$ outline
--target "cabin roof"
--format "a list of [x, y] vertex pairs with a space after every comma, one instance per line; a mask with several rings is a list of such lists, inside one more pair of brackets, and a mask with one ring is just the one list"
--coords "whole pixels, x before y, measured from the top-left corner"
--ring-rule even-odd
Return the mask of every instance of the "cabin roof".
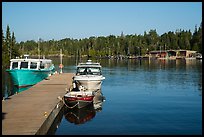
[[52, 62], [52, 60], [48, 59], [12, 59], [9, 61], [14, 62], [18, 62], [27, 61], [38, 62], [42, 61], [43, 62]]
[[77, 67], [77, 68], [80, 67], [101, 67], [100, 63], [96, 62], [92, 62], [92, 60], [89, 60], [85, 63], [79, 63]]
[[85, 64], [83, 65], [78, 65], [77, 68], [82, 67], [99, 67], [100, 69], [101, 65], [89, 64]]

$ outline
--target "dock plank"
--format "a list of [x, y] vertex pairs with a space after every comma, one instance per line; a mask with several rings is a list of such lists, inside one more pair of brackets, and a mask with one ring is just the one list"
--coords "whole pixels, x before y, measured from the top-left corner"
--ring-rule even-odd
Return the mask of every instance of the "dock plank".
[[[72, 73], [64, 73], [60, 74], [56, 74], [49, 77], [49, 80], [43, 80], [27, 90], [22, 92], [21, 93], [10, 96], [8, 100], [2, 101], [2, 135], [35, 135], [36, 133], [43, 124], [49, 115], [55, 107], [60, 101], [57, 97], [59, 96], [61, 97], [66, 93], [65, 88], [69, 88], [71, 85], [72, 77], [75, 75]], [[47, 115], [44, 114], [47, 113]]]

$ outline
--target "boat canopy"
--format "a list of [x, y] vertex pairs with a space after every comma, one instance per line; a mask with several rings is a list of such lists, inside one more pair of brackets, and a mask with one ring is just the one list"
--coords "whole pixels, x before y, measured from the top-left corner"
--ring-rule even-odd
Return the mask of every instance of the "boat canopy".
[[89, 60], [85, 63], [79, 63], [77, 67], [101, 67], [100, 63], [94, 62], [91, 61], [93, 60]]
[[48, 59], [11, 59], [10, 62], [10, 70], [13, 69], [45, 69], [49, 68], [52, 64], [52, 60]]
[[94, 63], [90, 60], [89, 60], [85, 63], [79, 63], [79, 65], [77, 67], [77, 73], [75, 74], [80, 75], [86, 75], [88, 74], [91, 75], [89, 74], [94, 75], [101, 75], [101, 67], [100, 63]]

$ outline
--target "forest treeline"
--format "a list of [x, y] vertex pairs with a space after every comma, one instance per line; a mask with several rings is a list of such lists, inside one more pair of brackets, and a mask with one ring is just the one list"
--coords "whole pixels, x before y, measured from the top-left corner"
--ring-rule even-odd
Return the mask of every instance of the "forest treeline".
[[80, 39], [67, 38], [59, 40], [54, 40], [54, 39], [46, 41], [40, 38], [38, 41], [30, 40], [25, 41], [17, 42], [13, 31], [11, 36], [9, 25], [8, 25], [4, 36], [3, 28], [2, 30], [2, 65], [4, 66], [8, 65], [10, 58], [14, 58], [21, 55], [25, 54], [34, 55], [38, 55], [40, 50], [40, 55], [46, 55], [44, 56], [53, 55], [58, 55], [61, 48], [64, 55], [67, 56], [77, 56], [79, 57], [84, 56], [101, 57], [116, 56], [120, 55], [129, 56], [133, 56], [144, 55], [150, 51], [157, 50], [182, 49], [190, 50], [194, 50], [202, 54], [202, 21], [199, 27], [195, 26], [195, 29], [193, 33], [189, 30], [176, 30], [175, 32], [171, 31], [165, 33], [159, 36], [156, 29], [152, 29], [148, 32], [145, 31], [143, 35], [132, 34], [130, 35], [124, 35], [122, 31], [121, 36], [108, 35], [110, 36], [97, 36], [99, 37], [92, 36], [88, 38]]

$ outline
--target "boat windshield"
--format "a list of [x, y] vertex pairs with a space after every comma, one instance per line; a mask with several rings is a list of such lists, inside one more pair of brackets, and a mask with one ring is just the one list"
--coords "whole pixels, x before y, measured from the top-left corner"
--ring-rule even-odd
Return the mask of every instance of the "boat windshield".
[[93, 75], [101, 75], [101, 68], [99, 67], [79, 67], [78, 66], [76, 75], [88, 75], [86, 74]]

